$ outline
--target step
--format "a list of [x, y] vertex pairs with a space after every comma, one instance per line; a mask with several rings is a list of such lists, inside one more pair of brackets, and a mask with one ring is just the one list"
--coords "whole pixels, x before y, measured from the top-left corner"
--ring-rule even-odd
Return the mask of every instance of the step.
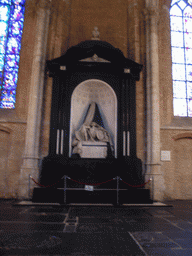
[[[100, 190], [88, 191], [84, 189], [78, 190], [72, 190], [72, 189], [66, 191], [66, 202], [67, 204], [72, 203], [107, 203], [116, 204], [117, 202], [117, 190]], [[119, 190], [118, 202], [121, 204], [146, 204], [153, 203], [153, 202], [150, 197], [150, 190], [148, 189], [140, 189], [135, 189], [123, 190]], [[63, 204], [64, 202], [64, 190], [62, 190], [51, 188], [34, 188], [32, 200], [32, 202], [53, 203], [59, 203]]]

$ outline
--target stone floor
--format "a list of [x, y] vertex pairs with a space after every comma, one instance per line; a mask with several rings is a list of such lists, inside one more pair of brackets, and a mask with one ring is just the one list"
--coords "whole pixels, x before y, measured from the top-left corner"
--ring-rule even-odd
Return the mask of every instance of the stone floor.
[[192, 201], [174, 201], [164, 202], [173, 206], [167, 207], [122, 207], [116, 208], [112, 206], [70, 206], [66, 207], [57, 205], [53, 206], [21, 206], [15, 205], [15, 201], [9, 200], [0, 200], [0, 255], [129, 255], [127, 256], [135, 255], [167, 255], [165, 256], [178, 255], [187, 256], [192, 255]]

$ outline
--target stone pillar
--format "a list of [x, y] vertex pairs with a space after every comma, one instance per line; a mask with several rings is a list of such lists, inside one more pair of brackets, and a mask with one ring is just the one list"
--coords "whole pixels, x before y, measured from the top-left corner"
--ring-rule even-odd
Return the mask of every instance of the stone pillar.
[[[128, 3], [128, 58], [136, 62], [141, 64], [143, 63], [143, 59], [141, 57], [141, 51], [142, 51], [141, 47], [143, 47], [142, 36], [140, 32], [141, 30], [142, 32], [141, 23], [141, 19], [143, 18], [140, 18], [141, 12], [140, 4], [139, 0], [129, 0]], [[140, 74], [140, 80], [136, 82], [136, 137], [136, 141], [137, 157], [143, 160], [144, 160], [144, 149], [143, 151], [145, 141], [144, 140], [144, 127], [145, 117], [143, 114], [145, 107], [145, 96], [144, 87], [143, 85], [144, 81], [143, 76], [144, 68], [143, 68]]]
[[128, 3], [128, 39], [129, 37], [128, 44], [128, 58], [133, 60], [138, 63], [140, 63], [140, 40], [139, 21], [138, 1], [139, 0], [129, 0]]
[[164, 6], [163, 4], [162, 6], [160, 15], [159, 34], [159, 43], [160, 65], [160, 91], [161, 113], [161, 126], [171, 125], [170, 124], [173, 118], [173, 89], [171, 85], [172, 85], [172, 69], [171, 38], [170, 17], [170, 11], [169, 13], [171, 1], [170, 0], [165, 2]]
[[159, 201], [163, 199], [164, 193], [164, 180], [163, 175], [161, 171], [160, 158], [160, 121], [159, 94], [159, 70], [158, 37], [158, 7], [159, 9], [158, 0], [146, 0], [145, 19], [146, 17], [146, 58], [147, 78], [146, 82], [147, 94], [147, 160], [146, 165], [147, 167], [146, 178], [147, 181], [151, 175], [153, 178], [153, 183], [154, 187], [153, 192], [154, 199]]
[[[31, 78], [29, 88], [29, 102], [27, 124], [25, 145], [25, 149], [23, 158], [23, 162], [20, 173], [19, 190], [19, 198], [29, 198], [29, 192], [28, 188], [29, 180], [29, 175], [33, 176], [34, 179], [38, 179], [39, 169], [39, 152], [40, 130], [41, 123], [42, 101], [44, 80], [45, 70], [45, 63], [47, 43], [48, 32], [50, 12], [50, 0], [40, 0], [37, 9], [37, 20], [36, 22], [37, 26], [33, 60]], [[31, 185], [31, 192], [33, 187]]]

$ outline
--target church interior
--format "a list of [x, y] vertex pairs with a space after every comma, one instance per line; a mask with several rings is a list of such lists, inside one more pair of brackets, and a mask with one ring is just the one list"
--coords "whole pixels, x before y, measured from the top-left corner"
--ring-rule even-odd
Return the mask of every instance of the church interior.
[[[9, 199], [31, 199], [38, 182], [49, 186], [66, 175], [72, 175], [74, 180], [80, 180], [83, 172], [82, 162], [92, 166], [91, 159], [95, 158], [93, 172], [98, 174], [102, 170], [96, 182], [101, 182], [116, 176], [123, 178], [127, 183], [137, 185], [145, 184], [145, 188], [150, 191], [154, 201], [182, 199], [192, 200], [192, 120], [192, 109], [191, 105], [192, 93], [192, 29], [192, 2], [188, 0], [83, 0], [79, 1], [71, 0], [0, 0], [0, 23], [9, 26], [9, 35], [13, 25], [18, 27], [23, 36], [18, 43], [19, 53], [6, 53], [9, 49], [9, 44], [3, 50], [4, 34], [0, 35], [0, 66], [1, 70], [0, 99], [0, 198]], [[17, 6], [21, 12], [13, 23], [12, 16], [6, 21], [5, 9], [12, 11], [10, 5]], [[8, 58], [14, 58], [17, 63], [8, 68], [4, 62]], [[12, 78], [15, 66], [18, 66], [18, 73]], [[55, 161], [65, 162], [58, 166]], [[179, 28], [181, 19], [184, 28]], [[16, 86], [11, 80], [17, 79]], [[182, 39], [176, 34], [183, 35]]]

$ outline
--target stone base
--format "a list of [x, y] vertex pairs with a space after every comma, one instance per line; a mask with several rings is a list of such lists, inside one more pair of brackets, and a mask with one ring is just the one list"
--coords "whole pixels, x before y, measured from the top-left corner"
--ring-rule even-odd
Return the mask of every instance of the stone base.
[[[82, 189], [77, 191], [76, 188], [70, 188], [70, 190], [66, 190], [66, 204], [75, 203], [107, 203], [115, 205], [120, 204], [152, 204], [153, 202], [150, 197], [150, 191], [147, 189], [135, 189], [119, 190], [118, 197], [117, 201], [117, 190], [113, 189], [104, 190], [100, 190], [94, 189], [94, 191], [88, 191], [82, 188]], [[64, 190], [60, 189], [52, 188], [35, 188], [33, 192], [32, 202], [43, 203], [58, 203], [65, 204], [64, 195]]]
[[165, 191], [164, 179], [162, 174], [152, 174], [150, 175], [145, 175], [145, 179], [146, 183], [151, 177], [152, 180], [144, 187], [146, 187], [151, 190], [152, 199], [155, 201], [163, 201], [164, 199], [164, 189]]
[[31, 199], [33, 190], [36, 185], [32, 180], [30, 177], [34, 178], [34, 180], [38, 181], [38, 179], [39, 169], [35, 168], [22, 168], [20, 173], [19, 188], [18, 195], [19, 199]]
[[86, 141], [82, 142], [82, 153], [80, 154], [81, 158], [106, 158], [107, 156], [107, 143], [105, 142], [97, 142]]

